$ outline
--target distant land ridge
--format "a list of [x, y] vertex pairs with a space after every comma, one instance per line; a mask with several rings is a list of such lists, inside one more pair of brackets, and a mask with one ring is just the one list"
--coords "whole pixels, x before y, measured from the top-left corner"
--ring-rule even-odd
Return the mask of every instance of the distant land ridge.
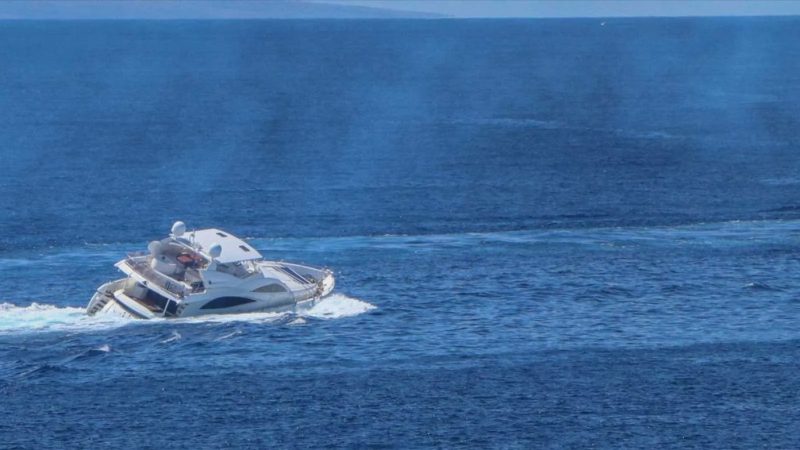
[[113, 0], [8, 0], [0, 2], [0, 20], [109, 20], [113, 19], [128, 20], [142, 19], [146, 20], [211, 19], [304, 19], [326, 18], [338, 19], [399, 18], [430, 18], [447, 17], [437, 14], [363, 6], [329, 4], [298, 0], [227, 0]]

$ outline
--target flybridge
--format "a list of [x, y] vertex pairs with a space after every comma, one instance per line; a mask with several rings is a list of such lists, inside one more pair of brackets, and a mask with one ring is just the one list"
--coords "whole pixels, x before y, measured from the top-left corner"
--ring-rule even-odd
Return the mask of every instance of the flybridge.
[[212, 228], [193, 231], [187, 234], [189, 241], [198, 250], [208, 254], [211, 248], [216, 245], [220, 246], [220, 255], [213, 258], [220, 263], [226, 264], [234, 262], [261, 259], [262, 255], [247, 243], [240, 239], [228, 233], [221, 230]]

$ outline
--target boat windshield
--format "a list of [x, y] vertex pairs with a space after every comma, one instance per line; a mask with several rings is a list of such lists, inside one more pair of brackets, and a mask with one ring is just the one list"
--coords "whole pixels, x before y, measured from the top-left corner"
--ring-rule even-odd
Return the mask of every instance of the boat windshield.
[[248, 260], [250, 261], [242, 261], [224, 264], [220, 263], [216, 264], [216, 271], [229, 274], [239, 278], [246, 278], [259, 272], [258, 266], [254, 261]]

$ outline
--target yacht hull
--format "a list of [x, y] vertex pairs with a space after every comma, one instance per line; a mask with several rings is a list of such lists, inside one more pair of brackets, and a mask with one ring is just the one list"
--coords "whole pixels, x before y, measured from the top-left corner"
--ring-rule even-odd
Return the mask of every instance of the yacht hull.
[[103, 284], [92, 297], [86, 309], [88, 315], [111, 315], [133, 319], [170, 319], [210, 315], [265, 312], [295, 312], [313, 307], [332, 293], [335, 283], [334, 276], [330, 273], [317, 283], [315, 291], [291, 292], [289, 297], [262, 298], [256, 299], [244, 306], [237, 306], [208, 310], [204, 310], [201, 305], [207, 303], [210, 299], [202, 298], [188, 298], [184, 300], [170, 299], [178, 304], [174, 314], [170, 314], [145, 305], [140, 301], [125, 294], [126, 283], [130, 283], [130, 278], [119, 279]]

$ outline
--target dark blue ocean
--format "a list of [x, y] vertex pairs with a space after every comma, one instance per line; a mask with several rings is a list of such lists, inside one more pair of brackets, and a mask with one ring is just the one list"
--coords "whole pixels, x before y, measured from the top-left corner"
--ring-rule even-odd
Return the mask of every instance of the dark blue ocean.
[[[487, 20], [44, 22], [0, 22], [0, 448], [418, 448], [799, 448], [800, 438], [800, 18]], [[176, 219], [196, 228], [219, 227], [246, 238], [267, 257], [327, 266], [338, 276], [336, 294], [308, 312], [143, 322], [84, 316], [82, 309], [100, 283], [120, 276], [112, 264], [165, 234]]]

